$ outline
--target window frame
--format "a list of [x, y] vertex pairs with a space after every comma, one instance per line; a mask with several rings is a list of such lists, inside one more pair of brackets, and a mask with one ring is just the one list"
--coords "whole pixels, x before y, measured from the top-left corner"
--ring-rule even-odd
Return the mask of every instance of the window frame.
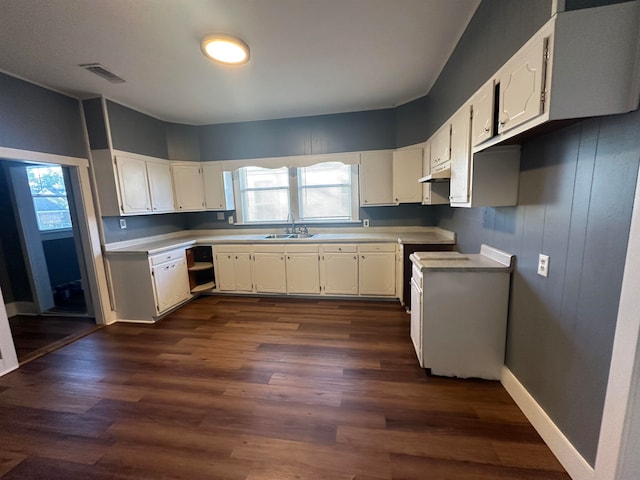
[[[26, 165], [27, 178], [31, 169], [42, 169], [46, 168], [51, 169], [60, 169], [60, 177], [65, 189], [65, 194], [42, 194], [34, 193], [29, 183], [29, 192], [32, 202], [34, 214], [38, 231], [42, 235], [54, 238], [58, 238], [61, 236], [55, 234], [65, 234], [64, 237], [70, 236], [67, 234], [73, 231], [73, 219], [71, 213], [71, 208], [69, 204], [69, 196], [67, 190], [67, 182], [64, 169], [59, 165]], [[40, 210], [37, 208], [35, 200], [38, 198], [64, 198], [67, 205], [66, 210], [59, 210], [62, 212], [67, 212], [69, 216], [69, 220], [70, 226], [66, 227], [46, 229], [42, 229], [41, 227], [39, 215]]]
[[[289, 182], [288, 189], [288, 207], [289, 211], [294, 217], [296, 223], [308, 225], [338, 224], [345, 223], [360, 223], [359, 198], [359, 164], [344, 163], [336, 160], [332, 160], [328, 162], [319, 162], [313, 165], [293, 166], [287, 166]], [[300, 219], [300, 202], [299, 200], [300, 186], [298, 179], [298, 169], [320, 164], [323, 163], [339, 163], [351, 167], [351, 201], [350, 203], [351, 219], [334, 219], [308, 220]], [[257, 226], [264, 225], [278, 225], [290, 223], [290, 219], [267, 221], [246, 221], [245, 216], [246, 208], [244, 204], [240, 178], [241, 174], [240, 170], [247, 167], [245, 166], [233, 170], [232, 179], [233, 177], [234, 194], [236, 205], [236, 224]], [[262, 167], [256, 163], [255, 167], [266, 168], [271, 167]], [[264, 189], [253, 189], [256, 190], [269, 190], [269, 187]], [[283, 166], [273, 168], [274, 170], [285, 166]], [[334, 186], [338, 184], [332, 184], [327, 186]]]

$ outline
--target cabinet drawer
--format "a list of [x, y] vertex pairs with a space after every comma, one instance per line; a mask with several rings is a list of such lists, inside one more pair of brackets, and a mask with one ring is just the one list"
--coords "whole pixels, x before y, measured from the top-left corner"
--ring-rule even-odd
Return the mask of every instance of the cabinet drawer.
[[252, 251], [252, 247], [249, 245], [243, 245], [231, 244], [229, 245], [216, 245], [213, 247], [215, 253], [249, 253]]
[[357, 253], [357, 245], [335, 244], [331, 244], [329, 245], [321, 245], [321, 249], [323, 253]]
[[256, 253], [278, 253], [283, 254], [285, 249], [285, 245], [253, 245], [253, 252]]
[[396, 252], [396, 244], [365, 244], [358, 246], [358, 252], [362, 253], [371, 252]]
[[149, 257], [150, 263], [153, 266], [161, 264], [166, 262], [185, 258], [185, 250], [181, 249], [180, 250], [176, 250], [165, 252], [161, 254], [157, 254]]
[[318, 244], [303, 244], [301, 245], [286, 245], [286, 250], [285, 248], [286, 253], [318, 253]]

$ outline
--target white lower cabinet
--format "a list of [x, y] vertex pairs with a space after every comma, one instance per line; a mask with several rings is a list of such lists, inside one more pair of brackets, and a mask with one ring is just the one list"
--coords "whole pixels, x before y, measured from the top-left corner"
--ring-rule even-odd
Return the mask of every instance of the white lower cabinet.
[[358, 262], [357, 245], [350, 245], [333, 244], [321, 246], [320, 263], [320, 270], [321, 286], [322, 292], [326, 295], [358, 295], [359, 291], [358, 284]]
[[396, 296], [396, 254], [397, 248], [396, 244], [367, 244], [358, 246], [359, 276], [359, 294], [365, 296]]
[[214, 247], [215, 259], [216, 264], [215, 269], [217, 286], [220, 291], [228, 291], [251, 292], [253, 288], [252, 278], [251, 247], [234, 245], [235, 246], [226, 246]]
[[279, 245], [273, 246], [255, 246], [253, 257], [253, 274], [255, 291], [259, 293], [287, 293], [287, 282], [284, 246]]
[[286, 245], [286, 281], [288, 294], [301, 294], [316, 295], [320, 294], [319, 258], [317, 245]]
[[112, 255], [107, 258], [114, 296], [115, 309], [117, 313], [117, 318], [121, 320], [152, 321], [187, 300], [191, 298], [185, 252], [183, 248], [151, 256], [142, 253], [133, 255]]
[[401, 255], [397, 244], [328, 244], [287, 243], [266, 245], [214, 245], [216, 287], [219, 292], [286, 294], [296, 295], [361, 296], [373, 296], [396, 297], [402, 293], [396, 287], [401, 284], [398, 275], [402, 275]]

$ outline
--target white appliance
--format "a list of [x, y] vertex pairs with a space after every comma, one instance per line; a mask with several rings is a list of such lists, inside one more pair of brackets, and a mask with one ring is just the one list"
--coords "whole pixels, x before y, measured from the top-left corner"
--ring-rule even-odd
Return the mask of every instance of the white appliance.
[[510, 280], [515, 256], [483, 244], [480, 254], [461, 254], [457, 252], [417, 252], [410, 256], [413, 264], [411, 286], [412, 297], [411, 312], [411, 338], [421, 367], [430, 370], [431, 374], [464, 378], [474, 377], [499, 380], [504, 360]]

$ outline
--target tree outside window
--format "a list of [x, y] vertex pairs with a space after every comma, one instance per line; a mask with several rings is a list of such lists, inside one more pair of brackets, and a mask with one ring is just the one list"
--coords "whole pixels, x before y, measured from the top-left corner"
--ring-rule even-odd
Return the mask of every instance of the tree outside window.
[[26, 169], [38, 225], [40, 231], [48, 231], [66, 229], [72, 228], [72, 224], [69, 209], [66, 190], [62, 168], [59, 166], [33, 166]]

